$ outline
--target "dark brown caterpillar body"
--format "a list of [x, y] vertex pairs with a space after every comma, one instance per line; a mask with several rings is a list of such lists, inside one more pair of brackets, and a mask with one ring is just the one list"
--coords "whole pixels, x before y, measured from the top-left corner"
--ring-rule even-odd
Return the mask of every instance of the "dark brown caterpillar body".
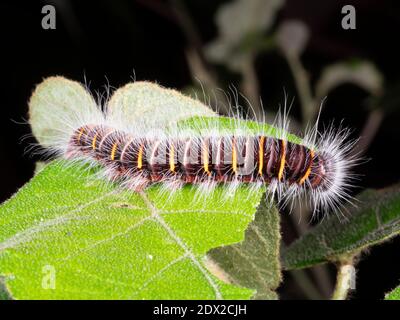
[[198, 183], [210, 179], [217, 182], [239, 181], [247, 183], [261, 181], [269, 184], [273, 179], [290, 184], [304, 185], [310, 188], [325, 187], [326, 176], [329, 163], [325, 157], [302, 145], [267, 136], [233, 136], [156, 139], [158, 138], [146, 139], [132, 136], [105, 126], [86, 125], [73, 132], [69, 147], [77, 153], [94, 159], [104, 166], [112, 166], [122, 176], [126, 175], [139, 176], [150, 182], [157, 182], [174, 177], [186, 183]]

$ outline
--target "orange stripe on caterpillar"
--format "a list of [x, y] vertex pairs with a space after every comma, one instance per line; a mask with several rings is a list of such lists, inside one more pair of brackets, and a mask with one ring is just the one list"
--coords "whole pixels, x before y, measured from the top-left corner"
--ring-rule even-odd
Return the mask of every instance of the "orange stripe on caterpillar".
[[278, 173], [278, 180], [281, 181], [282, 181], [284, 170], [286, 158], [286, 142], [283, 140], [281, 140], [281, 145], [282, 153], [279, 170]]
[[261, 136], [259, 140], [259, 149], [258, 153], [259, 157], [258, 162], [259, 165], [258, 169], [258, 173], [261, 177], [263, 174], [264, 156], [264, 149], [265, 137], [263, 136]]
[[304, 183], [309, 176], [311, 172], [312, 165], [314, 157], [314, 155], [315, 155], [313, 150], [310, 150], [310, 157], [311, 159], [308, 167], [305, 174], [304, 175], [299, 181], [299, 185], [305, 184]]
[[232, 170], [236, 175], [237, 173], [237, 167], [238, 161], [237, 156], [236, 141], [234, 137], [232, 139]]
[[92, 145], [91, 145], [93, 150], [96, 150], [96, 144], [97, 138], [99, 134], [100, 133], [96, 133], [93, 138]]
[[118, 144], [119, 143], [114, 143], [112, 147], [110, 158], [114, 161], [115, 159], [115, 155], [117, 150]]

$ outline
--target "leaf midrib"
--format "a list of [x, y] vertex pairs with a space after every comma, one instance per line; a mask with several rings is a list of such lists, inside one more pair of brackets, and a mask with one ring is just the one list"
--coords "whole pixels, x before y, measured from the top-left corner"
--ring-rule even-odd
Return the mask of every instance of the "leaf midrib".
[[190, 249], [184, 242], [172, 229], [166, 222], [159, 213], [158, 209], [156, 207], [147, 196], [145, 192], [142, 191], [138, 193], [142, 198], [155, 220], [162, 226], [181, 249], [183, 249], [185, 253], [189, 258], [194, 266], [200, 271], [214, 292], [215, 294], [215, 298], [218, 300], [224, 299], [223, 298], [222, 294], [218, 286], [203, 266], [201, 262], [197, 259], [193, 252]]

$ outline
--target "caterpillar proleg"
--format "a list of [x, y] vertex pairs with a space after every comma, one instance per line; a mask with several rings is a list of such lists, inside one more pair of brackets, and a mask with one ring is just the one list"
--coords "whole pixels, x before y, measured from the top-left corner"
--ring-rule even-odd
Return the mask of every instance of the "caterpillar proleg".
[[[315, 126], [302, 140], [287, 133], [287, 120], [279, 121], [274, 127], [255, 122], [245, 125], [243, 119], [218, 117], [213, 111], [199, 102], [154, 84], [143, 82], [136, 82], [116, 91], [103, 110], [98, 107], [88, 92], [78, 84], [60, 77], [46, 79], [38, 87], [30, 100], [30, 119], [33, 131], [42, 146], [64, 158], [100, 165], [107, 177], [136, 192], [156, 183], [161, 184], [171, 192], [185, 185], [191, 185], [205, 196], [218, 185], [225, 185], [230, 193], [243, 184], [255, 189], [265, 187], [269, 195], [277, 195], [282, 204], [300, 197], [307, 197], [315, 211], [326, 211], [336, 208], [349, 199], [348, 191], [353, 177], [350, 170], [357, 160], [349, 154], [353, 144], [346, 141], [349, 130], [332, 128], [320, 134]], [[178, 125], [186, 119], [196, 119], [196, 127]], [[221, 123], [230, 124], [225, 127]]]

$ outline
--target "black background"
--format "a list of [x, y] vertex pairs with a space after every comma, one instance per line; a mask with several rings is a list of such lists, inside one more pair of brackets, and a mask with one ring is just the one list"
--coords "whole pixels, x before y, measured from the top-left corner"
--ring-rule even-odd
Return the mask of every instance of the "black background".
[[[25, 149], [33, 139], [21, 141], [21, 137], [30, 133], [29, 125], [16, 123], [27, 119], [27, 102], [34, 86], [47, 76], [60, 75], [83, 82], [85, 75], [93, 90], [100, 90], [107, 81], [114, 87], [118, 87], [130, 81], [135, 72], [137, 79], [155, 81], [165, 86], [181, 89], [193, 83], [184, 53], [187, 41], [173, 14], [168, 8], [168, 2], [160, 1], [131, 0], [111, 1], [100, 0], [96, 1], [3, 1], [0, 5], [1, 75], [0, 160], [1, 170], [0, 201], [6, 200], [31, 178], [36, 158], [24, 153]], [[358, 1], [311, 0], [307, 1], [289, 0], [279, 14], [277, 23], [287, 18], [297, 18], [302, 20], [311, 28], [312, 36], [303, 57], [303, 61], [314, 82], [321, 69], [328, 64], [354, 57], [364, 58], [373, 62], [385, 76], [385, 89], [390, 98], [400, 99], [400, 49], [398, 45], [400, 29], [400, 12], [396, 1], [368, 0]], [[371, 160], [357, 168], [362, 177], [360, 188], [381, 188], [400, 181], [399, 159], [396, 153], [400, 144], [400, 104], [388, 113], [384, 122], [366, 154]], [[399, 238], [370, 250], [358, 266], [358, 287], [352, 298], [382, 298], [384, 293], [398, 285], [400, 279]], [[367, 117], [367, 93], [353, 85], [343, 85], [330, 93], [322, 116], [323, 123], [331, 119], [344, 119], [345, 125], [354, 128], [354, 136], [358, 135]], [[282, 87], [292, 96], [297, 94], [284, 58], [275, 53], [267, 53], [257, 58], [256, 64], [261, 90], [261, 95], [266, 105], [270, 106], [282, 99]], [[216, 36], [217, 29], [213, 19], [216, 10], [224, 1], [186, 0], [187, 7], [199, 31], [202, 40], [205, 44]], [[357, 29], [348, 31], [341, 29], [341, 6], [352, 3], [357, 9]], [[57, 30], [43, 30], [41, 26], [41, 7], [46, 4], [54, 4], [57, 10]], [[279, 290], [282, 298], [300, 298], [288, 282]], [[293, 114], [299, 114], [298, 104], [295, 100]], [[236, 82], [234, 77], [226, 85]]]

